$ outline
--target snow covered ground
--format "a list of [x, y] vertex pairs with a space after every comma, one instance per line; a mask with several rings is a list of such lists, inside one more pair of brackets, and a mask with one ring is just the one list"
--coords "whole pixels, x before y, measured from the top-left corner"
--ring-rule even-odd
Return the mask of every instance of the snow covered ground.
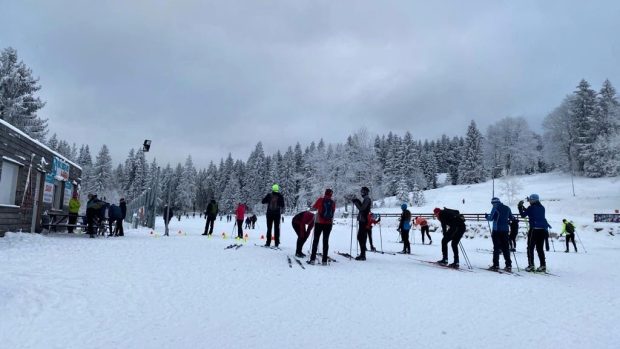
[[[563, 253], [563, 241], [555, 241], [556, 251], [547, 253], [549, 270], [558, 276], [532, 275], [521, 271], [521, 278], [477, 269], [470, 273], [439, 268], [414, 259], [437, 261], [440, 257], [440, 232], [432, 233], [433, 245], [421, 245], [417, 229], [411, 256], [370, 254], [365, 262], [350, 261], [332, 253], [337, 262], [328, 266], [288, 265], [287, 256], [294, 253], [295, 236], [287, 216], [283, 227], [281, 252], [258, 247], [266, 223], [260, 216], [258, 229], [247, 231], [250, 240], [238, 249], [223, 249], [235, 240], [221, 238], [221, 232], [231, 233], [232, 223], [216, 222], [215, 238], [201, 236], [204, 219], [184, 219], [171, 223], [172, 237], [162, 237], [163, 225], [159, 219], [154, 235], [147, 229], [128, 230], [125, 237], [89, 239], [84, 235], [10, 233], [0, 241], [0, 346], [4, 348], [317, 348], [375, 348], [380, 347], [457, 348], [490, 347], [513, 348], [614, 348], [620, 340], [618, 287], [620, 280], [620, 224], [592, 224], [592, 214], [620, 209], [620, 182], [616, 179], [576, 179], [576, 197], [572, 197], [570, 178], [555, 173], [520, 178], [524, 196], [533, 192], [540, 194], [555, 232], [560, 228], [560, 220], [565, 216], [575, 221], [587, 254], [579, 244], [579, 253]], [[468, 214], [490, 210], [491, 182], [469, 186], [450, 186], [426, 192], [427, 206], [412, 211], [430, 212], [434, 206], [455, 207]], [[472, 223], [463, 245], [475, 267], [486, 267], [491, 263], [490, 244], [484, 224]], [[381, 233], [384, 251], [399, 251], [402, 247], [396, 241], [395, 220], [388, 219], [373, 231], [378, 248]], [[339, 219], [332, 232], [331, 251], [350, 251], [351, 220]], [[525, 267], [524, 239], [518, 241], [518, 266]], [[398, 212], [396, 200], [386, 200], [386, 206], [376, 211]]]

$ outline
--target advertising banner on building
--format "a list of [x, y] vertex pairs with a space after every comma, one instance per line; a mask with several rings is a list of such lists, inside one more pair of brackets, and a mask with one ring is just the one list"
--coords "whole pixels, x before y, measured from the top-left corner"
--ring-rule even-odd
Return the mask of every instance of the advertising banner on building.
[[66, 181], [68, 180], [69, 176], [70, 165], [68, 163], [57, 157], [54, 157], [52, 167], [52, 173], [56, 178], [57, 180]]
[[71, 182], [67, 181], [66, 183], [65, 181], [65, 186], [63, 202], [63, 206], [68, 206], [68, 205], [73, 193], [73, 186]]
[[50, 205], [53, 201], [54, 195], [54, 184], [55, 176], [51, 174], [47, 174], [45, 177], [44, 189], [43, 194], [43, 203], [50, 203]]

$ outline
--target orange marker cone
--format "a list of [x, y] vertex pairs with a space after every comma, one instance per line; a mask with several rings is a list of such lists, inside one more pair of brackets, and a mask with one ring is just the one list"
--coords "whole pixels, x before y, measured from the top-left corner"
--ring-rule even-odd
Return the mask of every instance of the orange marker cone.
[[260, 238], [260, 240], [264, 240], [264, 235], [261, 235]]

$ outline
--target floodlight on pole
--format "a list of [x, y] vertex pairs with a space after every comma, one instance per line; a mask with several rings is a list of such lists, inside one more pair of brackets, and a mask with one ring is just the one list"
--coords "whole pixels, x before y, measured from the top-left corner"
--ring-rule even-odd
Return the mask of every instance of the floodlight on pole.
[[150, 148], [151, 144], [151, 140], [146, 139], [145, 141], [144, 139], [143, 148], [143, 152], [148, 152]]

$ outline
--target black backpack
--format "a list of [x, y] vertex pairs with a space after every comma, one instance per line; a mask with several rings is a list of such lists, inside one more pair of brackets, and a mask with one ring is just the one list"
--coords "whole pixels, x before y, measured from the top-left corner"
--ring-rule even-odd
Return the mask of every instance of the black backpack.
[[280, 213], [280, 208], [278, 202], [279, 196], [275, 194], [272, 194], [268, 205], [268, 212], [273, 213]]
[[460, 214], [460, 211], [453, 209], [449, 209], [444, 207], [443, 213], [444, 211], [447, 217], [450, 217], [450, 219], [456, 219], [460, 220], [464, 222], [465, 220], [464, 216]]
[[332, 220], [333, 218], [334, 203], [332, 199], [327, 198], [323, 198], [322, 203], [321, 219], [322, 218], [328, 220]]
[[574, 225], [570, 222], [567, 222], [566, 225], [566, 232], [570, 234], [573, 234], [575, 230], [575, 229]]

